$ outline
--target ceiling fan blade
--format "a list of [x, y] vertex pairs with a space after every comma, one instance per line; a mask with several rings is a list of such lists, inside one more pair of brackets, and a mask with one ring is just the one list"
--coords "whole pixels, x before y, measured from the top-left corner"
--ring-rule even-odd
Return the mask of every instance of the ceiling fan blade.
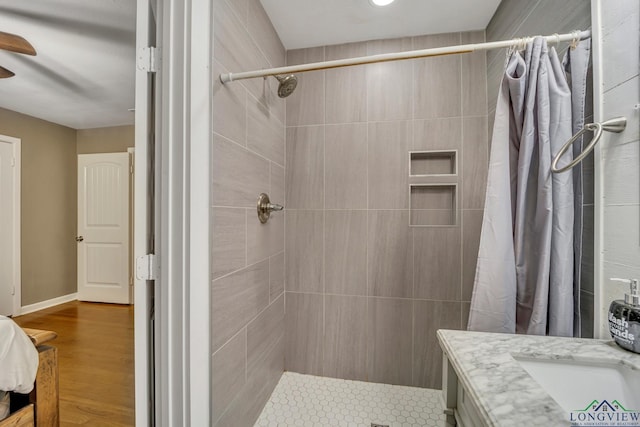
[[24, 54], [35, 56], [36, 52], [34, 48], [27, 40], [20, 36], [0, 31], [0, 49], [2, 49]]
[[15, 74], [11, 71], [5, 68], [0, 66], [0, 79], [5, 78], [13, 77]]

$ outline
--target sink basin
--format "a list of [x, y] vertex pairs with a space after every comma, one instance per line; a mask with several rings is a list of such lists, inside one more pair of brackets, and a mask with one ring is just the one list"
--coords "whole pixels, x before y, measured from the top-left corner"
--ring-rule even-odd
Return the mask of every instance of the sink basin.
[[640, 411], [640, 371], [634, 369], [621, 363], [617, 363], [606, 361], [586, 361], [547, 359], [514, 355], [515, 359], [544, 390], [564, 409], [568, 412], [587, 409], [595, 400], [597, 404], [606, 401], [610, 403], [616, 403], [628, 410]]

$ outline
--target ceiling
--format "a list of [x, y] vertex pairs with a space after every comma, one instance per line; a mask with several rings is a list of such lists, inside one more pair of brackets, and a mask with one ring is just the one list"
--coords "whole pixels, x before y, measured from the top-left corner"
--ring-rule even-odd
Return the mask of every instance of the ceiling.
[[293, 49], [378, 39], [420, 35], [485, 29], [501, 0], [397, 0], [389, 6], [381, 7], [372, 6], [368, 0], [261, 0], [286, 50]]
[[[0, 107], [23, 113], [77, 129], [133, 124], [135, 114], [129, 111], [134, 105], [135, 59], [135, 0], [0, 0], [0, 31], [22, 35], [34, 46], [38, 53], [34, 58], [0, 50], [0, 65], [14, 72], [16, 77], [0, 80]], [[273, 23], [286, 49], [291, 49], [385, 38], [484, 29], [501, 0], [399, 0], [387, 7], [372, 7], [368, 0], [260, 0]]]
[[0, 0], [0, 31], [21, 35], [33, 45], [37, 52], [35, 57], [21, 55], [0, 50], [0, 65], [14, 72], [14, 77], [0, 80], [0, 107], [19, 112], [77, 129], [133, 124], [135, 114], [127, 110], [134, 107], [135, 57], [135, 0]]

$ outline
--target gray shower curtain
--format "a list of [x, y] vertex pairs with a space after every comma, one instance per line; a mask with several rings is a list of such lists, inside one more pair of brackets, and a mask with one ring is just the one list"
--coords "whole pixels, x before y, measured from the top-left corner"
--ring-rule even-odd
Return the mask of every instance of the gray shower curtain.
[[[544, 38], [537, 38], [529, 43], [525, 51], [512, 53], [507, 63], [499, 94], [493, 133], [485, 207], [468, 330], [544, 335], [573, 336], [574, 324], [574, 185], [572, 172], [551, 174], [552, 158], [572, 135], [572, 96], [563, 68], [554, 48], [549, 49]], [[570, 152], [559, 162], [560, 167], [574, 158]]]

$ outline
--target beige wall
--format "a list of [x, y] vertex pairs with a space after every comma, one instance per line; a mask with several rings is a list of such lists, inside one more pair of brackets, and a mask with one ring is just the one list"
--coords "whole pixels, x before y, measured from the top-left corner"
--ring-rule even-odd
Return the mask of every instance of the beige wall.
[[22, 305], [27, 305], [76, 292], [76, 200], [77, 196], [76, 157], [76, 130], [0, 108], [0, 134], [21, 138], [21, 188], [21, 225]]
[[77, 244], [75, 240], [77, 225], [77, 154], [117, 152], [123, 152], [134, 145], [134, 126], [123, 126], [81, 130], [77, 130], [8, 110], [0, 108], [0, 134], [21, 138], [21, 244], [22, 306], [28, 305], [77, 292]]
[[128, 126], [122, 126], [77, 130], [77, 154], [107, 153], [120, 152], [126, 152], [128, 147], [134, 147], [135, 137], [135, 128], [132, 124]]

